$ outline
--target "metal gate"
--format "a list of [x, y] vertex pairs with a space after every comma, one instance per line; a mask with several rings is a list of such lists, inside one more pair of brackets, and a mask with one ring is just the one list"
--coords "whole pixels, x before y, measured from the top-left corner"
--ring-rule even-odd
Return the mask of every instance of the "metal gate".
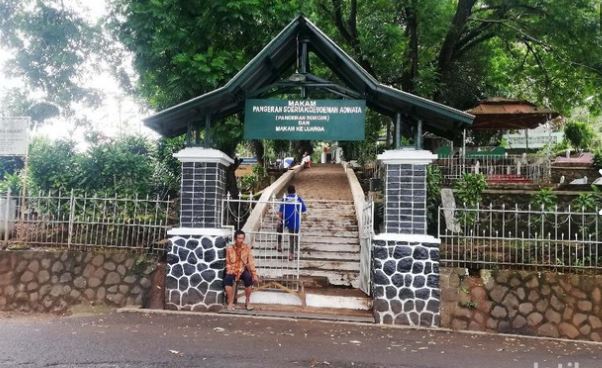
[[374, 232], [373, 226], [374, 208], [374, 202], [370, 199], [364, 203], [361, 215], [361, 223], [358, 224], [360, 239], [360, 289], [369, 296], [371, 293], [372, 256], [371, 254], [372, 248], [372, 240]]
[[[222, 202], [222, 227], [231, 228], [233, 232], [241, 228], [246, 234], [246, 242], [252, 248], [258, 274], [261, 279], [257, 289], [283, 289], [291, 291], [297, 291], [301, 288], [299, 279], [301, 232], [289, 232], [286, 226], [278, 226], [284, 222], [278, 215], [281, 208], [286, 202], [274, 199], [269, 200], [241, 199], [226, 198]], [[301, 218], [301, 203], [294, 205], [294, 213], [287, 216], [297, 215]]]

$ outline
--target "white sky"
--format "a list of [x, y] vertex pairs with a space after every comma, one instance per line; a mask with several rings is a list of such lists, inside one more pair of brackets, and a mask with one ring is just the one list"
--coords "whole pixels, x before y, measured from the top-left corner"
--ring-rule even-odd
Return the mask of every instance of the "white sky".
[[[120, 87], [118, 82], [107, 70], [99, 73], [84, 73], [82, 85], [100, 90], [106, 96], [100, 108], [94, 109], [82, 106], [76, 106], [76, 116], [85, 116], [91, 123], [94, 130], [99, 131], [107, 136], [112, 137], [122, 134], [139, 134], [154, 138], [159, 136], [143, 125], [142, 118], [153, 113], [148, 110], [132, 96], [128, 96], [126, 92]], [[77, 127], [72, 119], [57, 118], [50, 120], [34, 134], [45, 136], [54, 139], [71, 137], [81, 143], [80, 148], [85, 148], [84, 138], [85, 128]], [[74, 8], [93, 23], [107, 15], [107, 0], [65, 0], [65, 4]], [[4, 67], [10, 56], [10, 50], [0, 48], [0, 96], [4, 96], [9, 89], [17, 87], [24, 87], [25, 83]]]

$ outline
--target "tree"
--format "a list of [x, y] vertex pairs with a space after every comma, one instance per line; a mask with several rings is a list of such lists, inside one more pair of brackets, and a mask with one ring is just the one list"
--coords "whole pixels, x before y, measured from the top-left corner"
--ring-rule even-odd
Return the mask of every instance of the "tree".
[[[339, 0], [316, 0], [301, 2], [247, 0], [243, 1], [203, 1], [203, 7], [198, 0], [144, 1], [114, 0], [112, 28], [126, 47], [136, 53], [135, 66], [140, 75], [139, 91], [155, 109], [163, 109], [223, 85], [271, 39], [300, 9], [338, 42], [368, 71], [384, 83], [462, 109], [472, 107], [479, 99], [498, 95], [528, 99], [566, 113], [575, 105], [588, 104], [594, 111], [602, 100], [602, 46], [597, 3], [591, 0], [465, 0], [451, 1], [429, 0], [375, 1]], [[229, 119], [218, 123], [213, 135], [228, 134], [216, 141], [217, 147], [231, 153], [242, 137], [242, 124]], [[336, 81], [333, 74], [311, 58], [312, 72]], [[370, 124], [371, 134], [391, 125], [390, 120], [384, 119], [378, 124]], [[256, 142], [256, 154], [265, 148]]]
[[[599, 3], [588, 0], [569, 1], [543, 0], [461, 0], [455, 1], [417, 0], [360, 2], [356, 0], [315, 0], [317, 5], [327, 17], [324, 21], [326, 27], [337, 32], [337, 37], [364, 67], [386, 83], [400, 87], [405, 90], [463, 109], [473, 106], [476, 100], [487, 96], [504, 95], [526, 98], [552, 107], [562, 112], [567, 112], [576, 105], [583, 104], [587, 97], [595, 96], [589, 100], [590, 107], [599, 109], [602, 96], [600, 86], [602, 82], [602, 37], [599, 20]], [[392, 65], [402, 65], [401, 69], [393, 73], [387, 59], [392, 60]], [[388, 41], [399, 47], [389, 47]]]
[[93, 58], [98, 50], [109, 50], [104, 43], [100, 28], [87, 22], [76, 9], [67, 7], [63, 1], [55, 0], [42, 1], [38, 0], [5, 0], [0, 3], [0, 45], [10, 49], [12, 56], [9, 60], [8, 67], [11, 72], [23, 78], [31, 89], [43, 94], [46, 100], [61, 107], [64, 112], [70, 113], [72, 102], [81, 102], [93, 105], [97, 103], [100, 97], [98, 91], [80, 86], [85, 73], [98, 66]]

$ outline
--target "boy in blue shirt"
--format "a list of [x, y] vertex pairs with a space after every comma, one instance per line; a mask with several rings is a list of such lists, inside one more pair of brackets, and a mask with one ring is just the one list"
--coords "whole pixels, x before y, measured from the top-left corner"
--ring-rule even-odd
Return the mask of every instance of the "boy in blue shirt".
[[278, 252], [282, 251], [282, 235], [285, 225], [290, 233], [289, 240], [290, 245], [289, 250], [289, 261], [292, 261], [296, 250], [298, 246], [298, 234], [300, 230], [301, 222], [301, 214], [307, 211], [306, 205], [300, 196], [297, 195], [294, 185], [288, 185], [287, 192], [282, 201], [285, 203], [280, 204], [278, 215], [278, 221], [277, 232], [280, 234], [277, 236], [278, 248]]

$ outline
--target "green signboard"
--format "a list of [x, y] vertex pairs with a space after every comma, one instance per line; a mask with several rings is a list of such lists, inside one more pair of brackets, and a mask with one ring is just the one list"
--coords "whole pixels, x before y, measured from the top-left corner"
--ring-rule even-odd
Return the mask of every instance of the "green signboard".
[[365, 100], [291, 100], [269, 99], [247, 99], [245, 109], [244, 135], [245, 139], [311, 140], [333, 140], [344, 141], [363, 140], [365, 135], [365, 121], [366, 105]]

